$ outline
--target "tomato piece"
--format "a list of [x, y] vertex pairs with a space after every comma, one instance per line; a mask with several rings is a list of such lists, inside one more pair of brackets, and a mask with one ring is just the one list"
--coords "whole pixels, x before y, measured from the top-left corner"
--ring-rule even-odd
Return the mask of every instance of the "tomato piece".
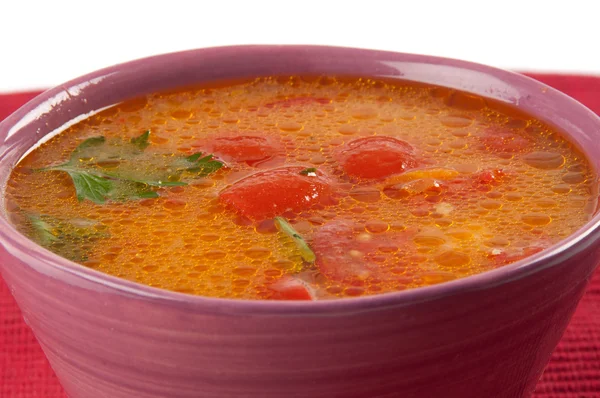
[[209, 152], [228, 162], [243, 162], [251, 166], [256, 166], [264, 162], [279, 156], [283, 156], [284, 152], [280, 144], [276, 142], [272, 137], [256, 135], [226, 135], [217, 137], [209, 141], [196, 144], [195, 146], [203, 147], [205, 151]]
[[349, 142], [338, 152], [338, 160], [346, 173], [351, 176], [360, 178], [371, 179], [381, 179], [392, 175], [401, 173], [418, 165], [415, 155], [415, 150], [411, 145], [404, 141], [392, 137], [384, 136], [371, 136], [357, 139]]
[[316, 263], [319, 269], [327, 278], [337, 281], [351, 282], [373, 279], [390, 279], [389, 267], [381, 263], [382, 252], [398, 250], [402, 252], [410, 252], [417, 248], [408, 240], [414, 235], [414, 231], [390, 232], [372, 234], [367, 232], [356, 224], [349, 221], [337, 221], [326, 224], [318, 230], [313, 238], [311, 246], [316, 256]]
[[473, 180], [478, 183], [488, 185], [497, 185], [501, 182], [506, 178], [507, 174], [503, 169], [487, 169], [489, 170], [484, 170], [474, 174], [473, 176]]
[[495, 267], [500, 267], [523, 259], [538, 253], [545, 249], [542, 247], [534, 246], [523, 248], [520, 252], [514, 253], [510, 253], [504, 252], [497, 254], [490, 254], [488, 257], [492, 263]]
[[516, 133], [506, 128], [488, 128], [480, 139], [488, 151], [495, 153], [518, 153], [525, 152], [530, 148], [533, 143], [531, 140]]
[[490, 192], [494, 187], [499, 185], [507, 181], [510, 176], [509, 172], [502, 169], [488, 169], [473, 174], [470, 177], [471, 186], [476, 190], [482, 192]]
[[315, 291], [305, 282], [292, 276], [285, 275], [272, 284], [268, 286], [269, 290], [273, 293], [267, 298], [275, 300], [315, 300]]
[[307, 168], [299, 166], [277, 168], [255, 173], [236, 182], [222, 191], [219, 196], [220, 200], [225, 206], [239, 214], [254, 220], [262, 220], [280, 215], [287, 211], [298, 212], [309, 209], [317, 204], [326, 205], [335, 204], [334, 192], [330, 180], [319, 170], [306, 174], [300, 173]]

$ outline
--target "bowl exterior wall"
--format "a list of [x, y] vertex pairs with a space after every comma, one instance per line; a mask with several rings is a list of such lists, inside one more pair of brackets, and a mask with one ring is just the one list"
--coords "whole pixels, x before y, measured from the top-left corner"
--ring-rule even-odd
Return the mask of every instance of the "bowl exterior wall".
[[248, 314], [211, 312], [209, 308], [199, 311], [184, 305], [167, 305], [148, 298], [119, 292], [59, 271], [49, 275], [37, 269], [45, 267], [34, 259], [18, 259], [3, 252], [3, 275], [70, 398], [263, 397], [284, 397], [524, 397], [532, 391], [584, 291], [591, 273], [598, 261], [598, 251], [590, 250], [535, 274], [491, 288], [405, 305], [334, 314]]

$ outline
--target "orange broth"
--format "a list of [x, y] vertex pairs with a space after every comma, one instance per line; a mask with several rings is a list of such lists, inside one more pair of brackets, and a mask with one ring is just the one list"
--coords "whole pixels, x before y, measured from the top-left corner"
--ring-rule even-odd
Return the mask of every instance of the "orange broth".
[[413, 83], [362, 78], [292, 77], [259, 78], [156, 94], [118, 104], [72, 126], [30, 152], [15, 168], [8, 184], [6, 205], [13, 223], [28, 237], [58, 254], [96, 270], [150, 286], [204, 296], [250, 299], [331, 299], [389, 292], [431, 285], [495, 269], [538, 252], [568, 236], [585, 223], [597, 209], [597, 177], [580, 151], [551, 127], [508, 106], [454, 90]]

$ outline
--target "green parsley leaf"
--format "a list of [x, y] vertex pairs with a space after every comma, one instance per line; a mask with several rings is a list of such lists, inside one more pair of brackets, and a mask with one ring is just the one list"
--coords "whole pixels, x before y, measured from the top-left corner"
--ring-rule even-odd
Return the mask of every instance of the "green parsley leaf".
[[149, 140], [150, 134], [150, 130], [147, 130], [139, 136], [131, 139], [130, 142], [132, 144], [142, 151], [148, 147], [150, 145]]
[[151, 189], [150, 185], [142, 182], [131, 181], [127, 180], [113, 180], [113, 189], [107, 194], [107, 198], [117, 201], [135, 200], [159, 197], [158, 193], [152, 190]]
[[80, 158], [85, 157], [85, 153], [87, 153], [90, 148], [96, 148], [102, 145], [106, 142], [105, 137], [101, 136], [95, 136], [97, 137], [92, 137], [85, 140], [77, 146], [75, 150], [71, 153], [70, 163], [74, 163], [80, 160]]
[[46, 170], [62, 171], [68, 173], [72, 180], [76, 191], [77, 200], [82, 201], [88, 199], [98, 204], [103, 204], [113, 188], [113, 182], [103, 175], [90, 170], [89, 171], [82, 168], [74, 167], [69, 163], [61, 165], [47, 168]]
[[88, 199], [98, 204], [103, 204], [105, 201], [108, 195], [113, 188], [112, 182], [104, 177], [93, 174], [83, 170], [74, 170], [70, 171], [67, 171], [73, 181], [76, 190], [77, 200], [82, 201]]
[[29, 219], [35, 233], [38, 242], [43, 246], [49, 245], [53, 242], [58, 240], [58, 234], [55, 228], [45, 221], [39, 216], [29, 215]]
[[308, 168], [301, 171], [300, 172], [301, 175], [303, 175], [307, 176], [312, 173], [316, 173], [317, 171], [317, 169], [315, 168]]
[[189, 185], [184, 179], [208, 176], [223, 167], [223, 163], [214, 159], [212, 155], [197, 153], [186, 157], [153, 152], [148, 153], [143, 150], [149, 146], [150, 129], [138, 136], [128, 140], [118, 139], [107, 140], [102, 136], [89, 138], [83, 141], [72, 153], [68, 162], [60, 165], [44, 168], [40, 171], [60, 171], [68, 173], [73, 181], [79, 202], [88, 199], [97, 204], [103, 204], [107, 200], [132, 200], [159, 197], [152, 187], [168, 187]]
[[106, 140], [104, 136], [94, 136], [96, 137], [92, 137], [85, 140], [75, 149], [74, 153], [76, 153], [84, 149], [95, 147], [102, 145], [106, 142]]
[[202, 153], [200, 152], [196, 153], [195, 153], [187, 157], [186, 158], [187, 161], [191, 162], [195, 162], [199, 160], [202, 155]]
[[159, 196], [157, 192], [153, 191], [146, 191], [139, 193], [138, 196], [141, 199], [158, 198]]
[[70, 260], [82, 262], [87, 260], [88, 254], [87, 244], [109, 237], [102, 225], [94, 220], [80, 218], [66, 219], [60, 219], [45, 215], [25, 214], [30, 222], [30, 229], [26, 231], [26, 234], [42, 246]]
[[306, 262], [311, 264], [315, 262], [316, 256], [304, 239], [283, 217], [275, 217], [275, 224], [278, 229], [283, 232], [287, 235], [293, 240], [297, 247], [303, 260]]
[[215, 172], [223, 167], [223, 163], [219, 161], [212, 159], [214, 158], [212, 154], [206, 155], [201, 154], [203, 153], [195, 153], [185, 158], [185, 164], [183, 164], [184, 171], [188, 172], [200, 177], [205, 177]]
[[169, 187], [180, 186], [184, 186], [188, 185], [188, 183], [180, 181], [164, 181], [166, 182], [160, 181], [156, 181], [158, 182], [147, 182], [147, 184], [152, 186]]

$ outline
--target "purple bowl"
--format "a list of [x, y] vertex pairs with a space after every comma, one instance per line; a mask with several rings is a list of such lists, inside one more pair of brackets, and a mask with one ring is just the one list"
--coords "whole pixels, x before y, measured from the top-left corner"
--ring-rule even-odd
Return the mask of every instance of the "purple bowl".
[[[281, 302], [228, 300], [186, 295], [139, 285], [80, 266], [39, 247], [14, 229], [2, 208], [0, 220], [0, 271], [70, 398], [307, 397], [315, 398], [350, 397], [525, 397], [531, 393], [587, 285], [599, 259], [599, 215], [564, 241], [530, 258], [493, 271], [431, 287], [373, 296], [322, 302]], [[345, 48], [306, 46], [244, 46], [204, 49], [152, 57], [104, 69], [56, 87], [37, 97], [0, 124], [0, 186], [4, 189], [11, 170], [23, 154], [42, 137], [80, 115], [143, 94], [211, 80], [278, 74], [316, 74], [361, 75], [412, 80], [451, 87], [512, 104], [563, 130], [585, 151], [597, 171], [600, 157], [600, 119], [578, 102], [530, 78], [482, 65], [434, 57]]]

